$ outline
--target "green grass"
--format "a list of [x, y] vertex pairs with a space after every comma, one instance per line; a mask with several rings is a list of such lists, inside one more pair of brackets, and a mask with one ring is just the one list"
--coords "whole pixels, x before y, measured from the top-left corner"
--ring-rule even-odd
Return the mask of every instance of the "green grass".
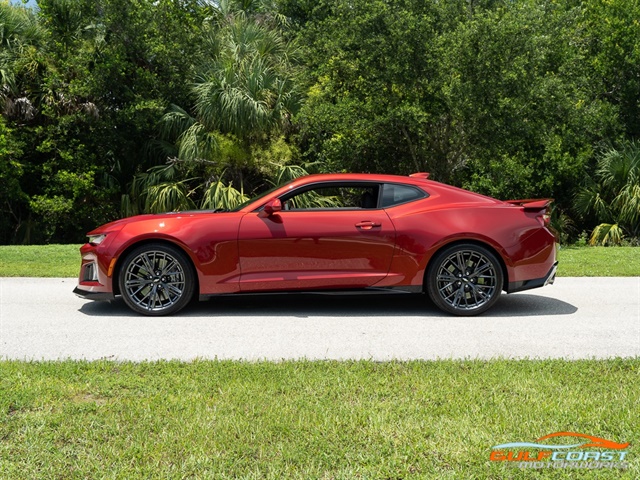
[[80, 245], [61, 245], [17, 246], [0, 246], [0, 276], [11, 277], [77, 277], [79, 273], [81, 257], [79, 251]]
[[558, 255], [559, 263], [558, 274], [565, 277], [576, 276], [583, 276], [587, 277], [596, 276], [640, 276], [640, 247], [562, 247]]
[[309, 478], [362, 479], [413, 478], [577, 478], [574, 470], [525, 471], [488, 461], [493, 444], [532, 440], [556, 431], [573, 431], [631, 444], [628, 455], [630, 469], [592, 472], [586, 478], [640, 478], [640, 358], [597, 361], [535, 361], [343, 362], [304, 362], [258, 363], [209, 361], [144, 363], [90, 362], [0, 362], [0, 479], [60, 478], [243, 478], [252, 479]]
[[[0, 246], [0, 276], [11, 277], [21, 276], [32, 277], [77, 277], [80, 265], [79, 245], [47, 245], [45, 246]], [[640, 271], [640, 247], [563, 247], [559, 254], [559, 276], [638, 276]]]

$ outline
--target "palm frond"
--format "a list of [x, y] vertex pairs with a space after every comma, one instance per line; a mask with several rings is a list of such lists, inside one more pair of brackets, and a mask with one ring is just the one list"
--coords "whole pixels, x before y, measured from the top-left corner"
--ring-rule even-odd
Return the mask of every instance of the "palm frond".
[[242, 192], [236, 189], [230, 184], [224, 184], [221, 179], [219, 179], [210, 185], [205, 192], [200, 207], [204, 209], [223, 210], [230, 210], [245, 202], [250, 199]]
[[186, 181], [180, 181], [178, 182], [166, 182], [151, 186], [146, 190], [145, 208], [145, 212], [150, 213], [158, 213], [193, 209], [195, 207], [188, 195], [186, 185]]
[[639, 229], [640, 221], [640, 183], [634, 184], [626, 184], [614, 199], [612, 203], [615, 208], [619, 210], [619, 221], [626, 225], [635, 226], [635, 230]]
[[181, 107], [171, 104], [168, 109], [159, 122], [158, 127], [161, 138], [165, 140], [174, 140], [178, 138], [194, 124], [197, 121], [183, 109]]
[[574, 207], [579, 215], [584, 217], [593, 213], [601, 221], [610, 221], [612, 216], [610, 202], [604, 198], [601, 185], [594, 183], [579, 190], [574, 199]]
[[218, 143], [215, 133], [208, 131], [203, 124], [196, 122], [191, 125], [178, 139], [178, 155], [181, 160], [199, 160], [203, 159], [208, 160], [213, 158], [218, 149]]
[[174, 142], [163, 140], [150, 140], [144, 144], [144, 153], [147, 157], [156, 159], [160, 162], [165, 162], [169, 159], [178, 156], [178, 149]]
[[277, 165], [277, 169], [276, 174], [274, 180], [269, 182], [273, 185], [278, 186], [283, 185], [297, 178], [308, 175], [308, 171], [301, 166], [297, 165]]
[[136, 204], [131, 198], [130, 194], [123, 194], [121, 197], [121, 213], [123, 217], [127, 217], [139, 214], [139, 210]]
[[569, 237], [576, 233], [576, 226], [574, 221], [567, 213], [553, 205], [551, 211], [550, 226], [559, 236], [562, 243], [565, 243]]
[[589, 241], [589, 244], [593, 246], [600, 245], [604, 246], [611, 245], [621, 245], [624, 239], [624, 230], [617, 224], [612, 224], [604, 223], [597, 226], [593, 231]]

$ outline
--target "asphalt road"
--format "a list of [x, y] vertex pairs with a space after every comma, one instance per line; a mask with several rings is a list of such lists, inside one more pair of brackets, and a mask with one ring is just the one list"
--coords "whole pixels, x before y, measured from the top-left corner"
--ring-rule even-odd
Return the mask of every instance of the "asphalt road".
[[308, 359], [371, 359], [375, 360], [457, 358], [594, 358], [640, 356], [640, 277], [627, 278], [558, 278], [554, 286], [503, 296], [495, 307], [483, 316], [470, 318], [452, 317], [440, 312], [422, 296], [402, 295], [329, 296], [325, 295], [267, 295], [219, 298], [189, 307], [177, 316], [156, 318], [143, 317], [130, 312], [121, 299], [110, 303], [85, 301], [72, 294], [76, 279], [0, 278], [0, 359], [96, 359], [139, 360], [212, 358], [257, 360]]

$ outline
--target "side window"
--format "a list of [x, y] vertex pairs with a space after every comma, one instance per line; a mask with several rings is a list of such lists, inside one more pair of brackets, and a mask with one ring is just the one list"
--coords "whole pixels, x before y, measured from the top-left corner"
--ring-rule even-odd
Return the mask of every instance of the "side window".
[[382, 207], [385, 208], [405, 203], [426, 197], [426, 193], [420, 189], [412, 186], [396, 184], [384, 184], [383, 188], [382, 203]]
[[379, 185], [342, 185], [334, 186], [325, 184], [302, 192], [286, 196], [281, 199], [283, 203], [283, 210], [335, 209], [377, 209]]

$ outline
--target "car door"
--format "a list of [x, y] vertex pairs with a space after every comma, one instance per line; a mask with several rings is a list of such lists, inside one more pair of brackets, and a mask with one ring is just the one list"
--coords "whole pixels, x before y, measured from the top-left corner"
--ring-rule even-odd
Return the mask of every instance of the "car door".
[[[264, 291], [362, 288], [374, 285], [387, 275], [391, 262], [395, 245], [395, 230], [391, 221], [383, 209], [377, 208], [379, 185], [348, 184], [323, 186], [309, 189], [301, 193], [294, 192], [281, 198], [284, 210], [268, 215], [263, 210], [246, 214], [242, 219], [239, 232], [240, 291]], [[338, 196], [324, 195], [322, 188], [332, 190], [343, 189], [349, 193], [349, 198], [362, 198], [360, 206], [352, 201], [338, 200]]]

